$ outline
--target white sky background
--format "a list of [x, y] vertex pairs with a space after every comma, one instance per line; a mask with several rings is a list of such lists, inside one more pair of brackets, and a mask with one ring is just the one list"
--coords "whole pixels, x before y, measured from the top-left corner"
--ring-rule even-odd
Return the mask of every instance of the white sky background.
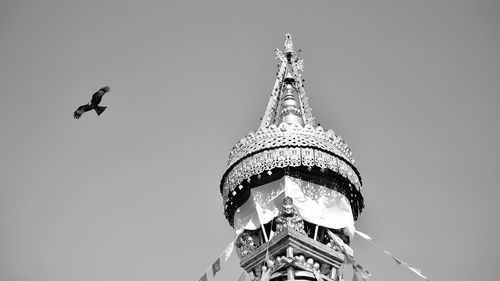
[[[295, 46], [303, 50], [307, 94], [315, 116], [325, 129], [333, 128], [351, 146], [364, 182], [366, 207], [356, 225], [397, 256], [420, 268], [433, 280], [462, 280], [495, 279], [500, 275], [499, 208], [500, 130], [500, 2], [496, 1], [449, 1], [320, 1], [267, 1], [259, 3], [164, 1], [1, 1], [0, 11], [0, 280], [19, 281], [197, 280], [234, 235], [223, 216], [219, 185], [230, 148], [246, 133], [257, 128], [275, 80], [276, 63], [273, 49], [282, 48], [285, 33], [292, 33]], [[372, 280], [420, 280], [358, 237], [353, 245], [358, 261], [372, 273]], [[93, 111], [74, 121], [72, 114], [76, 107], [89, 101], [92, 93], [107, 83], [112, 89], [101, 102], [109, 108], [98, 118]], [[224, 266], [217, 280], [236, 280], [241, 272], [234, 258]]]

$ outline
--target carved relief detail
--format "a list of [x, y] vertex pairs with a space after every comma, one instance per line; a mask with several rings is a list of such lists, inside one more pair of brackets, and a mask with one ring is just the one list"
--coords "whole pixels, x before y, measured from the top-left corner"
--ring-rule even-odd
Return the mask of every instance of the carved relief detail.
[[293, 204], [293, 199], [287, 196], [283, 201], [282, 207], [278, 216], [275, 220], [276, 226], [276, 233], [279, 233], [287, 228], [295, 230], [301, 233], [306, 234], [304, 230], [304, 223], [297, 208]]
[[236, 245], [239, 249], [242, 257], [247, 255], [257, 248], [257, 247], [254, 243], [253, 239], [249, 233], [245, 232], [244, 232], [238, 237]]

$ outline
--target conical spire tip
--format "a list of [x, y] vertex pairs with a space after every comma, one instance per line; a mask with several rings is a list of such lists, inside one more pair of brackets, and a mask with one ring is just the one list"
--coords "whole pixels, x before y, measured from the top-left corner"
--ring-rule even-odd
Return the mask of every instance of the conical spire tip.
[[284, 36], [286, 36], [284, 47], [285, 47], [285, 53], [293, 53], [293, 46], [292, 37], [290, 33], [288, 33]]

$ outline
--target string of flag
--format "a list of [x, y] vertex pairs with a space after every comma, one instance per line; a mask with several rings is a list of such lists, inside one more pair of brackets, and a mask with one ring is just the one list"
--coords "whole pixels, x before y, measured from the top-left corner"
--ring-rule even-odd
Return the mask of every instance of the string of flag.
[[426, 280], [429, 280], [429, 278], [425, 276], [421, 273], [421, 269], [410, 266], [408, 263], [392, 255], [392, 253], [375, 243], [372, 238], [368, 235], [364, 233], [357, 230], [354, 232], [373, 245], [378, 249], [393, 259], [398, 265], [402, 265], [404, 266], [420, 277]]
[[[211, 278], [216, 276], [217, 273], [222, 270], [222, 265], [223, 263], [227, 262], [233, 251], [237, 237], [237, 235], [227, 246], [225, 249], [217, 258], [212, 264], [212, 265], [207, 268], [204, 273], [199, 280], [200, 281], [208, 281], [208, 277], [211, 276]], [[241, 281], [242, 280], [246, 280], [246, 276], [247, 275], [241, 275], [245, 277], [245, 279], [241, 279], [242, 277], [240, 276]], [[222, 259], [222, 264], [221, 262], [221, 257]], [[212, 274], [209, 273], [211, 272]]]
[[368, 280], [371, 276], [369, 272], [362, 267], [354, 258], [354, 253], [351, 247], [345, 243], [336, 235], [329, 230], [327, 230], [328, 235], [332, 238], [332, 240], [340, 249], [344, 254], [346, 259], [346, 263], [351, 264], [353, 268], [354, 275], [353, 277], [353, 281], [357, 281], [360, 279], [364, 281]]

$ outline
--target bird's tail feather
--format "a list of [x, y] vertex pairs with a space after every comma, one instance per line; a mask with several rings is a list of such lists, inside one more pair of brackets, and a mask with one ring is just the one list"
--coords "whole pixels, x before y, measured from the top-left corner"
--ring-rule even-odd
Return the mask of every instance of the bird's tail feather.
[[95, 110], [97, 114], [98, 115], [102, 114], [105, 110], [107, 107], [103, 106], [97, 106], [95, 109]]

